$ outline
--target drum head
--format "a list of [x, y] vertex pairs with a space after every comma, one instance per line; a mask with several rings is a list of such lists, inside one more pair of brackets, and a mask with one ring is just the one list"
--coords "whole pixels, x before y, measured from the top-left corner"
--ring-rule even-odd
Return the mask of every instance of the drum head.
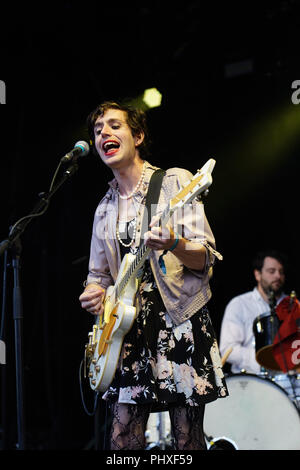
[[285, 391], [268, 379], [248, 374], [238, 374], [227, 377], [226, 381], [229, 392], [229, 396], [223, 399], [219, 399], [205, 406], [204, 430], [207, 437], [223, 436], [234, 442], [238, 450], [300, 450], [300, 417], [294, 404], [288, 397]]

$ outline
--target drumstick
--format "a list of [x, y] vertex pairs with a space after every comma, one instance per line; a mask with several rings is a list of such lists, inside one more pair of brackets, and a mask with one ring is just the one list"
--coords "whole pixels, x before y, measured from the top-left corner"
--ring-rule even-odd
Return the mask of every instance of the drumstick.
[[226, 363], [227, 359], [231, 353], [233, 349], [232, 348], [231, 346], [230, 348], [228, 348], [224, 355], [221, 359], [221, 363], [223, 367], [225, 363]]

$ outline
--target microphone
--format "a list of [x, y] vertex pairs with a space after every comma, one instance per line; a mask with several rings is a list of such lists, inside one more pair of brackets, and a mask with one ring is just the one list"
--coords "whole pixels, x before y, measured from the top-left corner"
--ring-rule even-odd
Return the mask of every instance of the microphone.
[[269, 288], [268, 291], [268, 298], [271, 300], [273, 300], [275, 295], [275, 293], [272, 288]]
[[84, 156], [88, 154], [90, 149], [88, 143], [84, 141], [79, 141], [75, 144], [74, 148], [63, 157], [61, 158], [61, 162], [64, 163], [72, 161], [74, 158], [78, 158], [82, 156]]
[[268, 291], [268, 299], [271, 310], [271, 314], [272, 312], [272, 310], [274, 310], [276, 305], [276, 301], [275, 294], [274, 290], [271, 288], [269, 288]]
[[288, 311], [290, 312], [292, 309], [296, 296], [296, 292], [293, 290], [290, 295], [289, 306]]

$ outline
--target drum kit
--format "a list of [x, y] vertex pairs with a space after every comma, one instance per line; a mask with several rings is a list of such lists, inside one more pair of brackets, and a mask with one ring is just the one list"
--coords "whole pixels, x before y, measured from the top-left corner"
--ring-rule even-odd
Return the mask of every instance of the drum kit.
[[[271, 306], [271, 311], [258, 316], [254, 321], [253, 325], [256, 359], [261, 367], [261, 374], [255, 375], [243, 371], [237, 374], [230, 374], [226, 376], [226, 383], [230, 394], [224, 399], [219, 399], [206, 405], [204, 420], [204, 430], [208, 450], [300, 450], [300, 371], [299, 366], [300, 360], [291, 367], [291, 362], [285, 354], [287, 350], [285, 341], [289, 341], [289, 347], [295, 338], [300, 338], [300, 331], [297, 319], [300, 314], [300, 304], [297, 300], [297, 313], [294, 317], [294, 326], [288, 328], [289, 335], [284, 337], [284, 328], [282, 318], [289, 318]], [[156, 448], [165, 449], [172, 448], [172, 441], [171, 430], [168, 412], [151, 414], [147, 425], [146, 440], [149, 449]], [[281, 335], [279, 343], [281, 356], [274, 354], [274, 345], [281, 329]], [[291, 311], [291, 295], [282, 305]], [[223, 366], [232, 350], [228, 350], [222, 359]], [[298, 341], [299, 353], [300, 359], [300, 341]]]

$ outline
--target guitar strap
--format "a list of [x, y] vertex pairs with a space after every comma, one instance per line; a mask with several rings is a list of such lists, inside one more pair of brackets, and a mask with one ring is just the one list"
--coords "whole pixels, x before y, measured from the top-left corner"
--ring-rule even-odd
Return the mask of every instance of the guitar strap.
[[152, 175], [150, 180], [147, 194], [146, 199], [145, 208], [142, 226], [141, 232], [141, 236], [140, 245], [141, 246], [143, 242], [143, 235], [148, 231], [151, 218], [156, 214], [152, 214], [152, 209], [157, 205], [159, 198], [163, 178], [166, 172], [162, 169], [157, 169]]
[[[146, 197], [145, 207], [142, 225], [141, 228], [140, 249], [142, 247], [144, 240], [144, 234], [149, 230], [149, 226], [151, 219], [154, 214], [152, 214], [152, 208], [155, 207], [158, 202], [162, 183], [163, 178], [165, 174], [165, 170], [157, 169], [153, 173], [149, 182], [148, 191]], [[136, 277], [140, 284], [143, 274], [144, 270], [144, 264], [139, 270]]]

